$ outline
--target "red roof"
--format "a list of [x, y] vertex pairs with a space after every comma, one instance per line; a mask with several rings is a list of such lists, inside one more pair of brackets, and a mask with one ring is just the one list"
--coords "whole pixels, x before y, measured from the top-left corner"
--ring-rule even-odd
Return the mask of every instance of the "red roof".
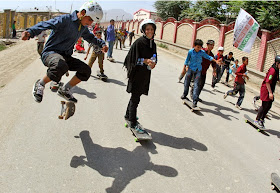
[[148, 10], [144, 9], [139, 9], [138, 11], [134, 12], [133, 16], [134, 15], [138, 12], [141, 11], [143, 11], [149, 13], [154, 13], [156, 12], [152, 12]]

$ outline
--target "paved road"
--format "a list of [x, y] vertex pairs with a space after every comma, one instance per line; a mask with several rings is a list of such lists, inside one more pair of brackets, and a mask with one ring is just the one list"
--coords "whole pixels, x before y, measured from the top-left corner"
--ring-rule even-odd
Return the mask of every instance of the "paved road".
[[[152, 72], [152, 76], [149, 97], [142, 96], [138, 112], [141, 122], [153, 136], [153, 141], [149, 143], [135, 143], [130, 131], [124, 127], [124, 121], [123, 117], [130, 96], [126, 92], [127, 79], [122, 62], [127, 53], [128, 48], [123, 50], [114, 50], [113, 54], [117, 62], [113, 63], [105, 61], [105, 72], [109, 78], [107, 84], [96, 78], [97, 63], [95, 64], [90, 79], [74, 88], [74, 95], [79, 100], [76, 106], [76, 114], [67, 121], [58, 119], [61, 98], [46, 87], [43, 102], [39, 104], [34, 101], [31, 94], [33, 83], [45, 73], [46, 69], [38, 59], [33, 62], [4, 87], [0, 91], [0, 107], [1, 111], [0, 122], [0, 192], [168, 192], [270, 192], [270, 172], [279, 172], [280, 164], [279, 140], [280, 136], [279, 123], [279, 109], [273, 108], [266, 126], [272, 129], [266, 132], [269, 136], [259, 133], [253, 128], [244, 122], [243, 117], [244, 112], [254, 118], [256, 113], [253, 109], [251, 101], [253, 94], [246, 93], [242, 111], [233, 107], [238, 98], [228, 97], [225, 101], [222, 96], [228, 88], [218, 83], [218, 92], [210, 92], [210, 72], [204, 92], [200, 95], [204, 102], [199, 104], [202, 110], [200, 113], [192, 113], [187, 106], [182, 105], [180, 98], [183, 91], [183, 84], [177, 82], [177, 78], [180, 72], [184, 61], [177, 57], [162, 51], [158, 52], [159, 61], [157, 66]], [[75, 53], [74, 56], [82, 59], [85, 55]], [[64, 77], [62, 81], [66, 82], [70, 78]]]

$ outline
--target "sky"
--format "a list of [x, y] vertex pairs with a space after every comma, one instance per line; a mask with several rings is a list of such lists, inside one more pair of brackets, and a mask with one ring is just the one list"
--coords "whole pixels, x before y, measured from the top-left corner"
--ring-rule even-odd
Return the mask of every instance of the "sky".
[[[47, 11], [51, 6], [52, 10], [57, 10], [68, 13], [70, 12], [72, 5], [72, 11], [80, 8], [80, 6], [86, 1], [84, 0], [71, 0], [67, 1], [63, 0], [51, 0], [47, 1], [37, 0], [0, 0], [0, 11], [3, 11], [3, 9], [10, 9], [18, 11], [34, 10], [35, 7], [39, 8], [39, 10], [42, 10]], [[127, 12], [132, 14], [136, 11], [142, 8], [145, 9], [152, 11], [156, 11], [153, 5], [156, 0], [144, 0], [140, 1], [136, 0], [124, 0], [120, 1], [104, 0], [100, 0], [98, 1], [97, 1], [101, 6], [103, 10], [116, 9], [122, 9]]]

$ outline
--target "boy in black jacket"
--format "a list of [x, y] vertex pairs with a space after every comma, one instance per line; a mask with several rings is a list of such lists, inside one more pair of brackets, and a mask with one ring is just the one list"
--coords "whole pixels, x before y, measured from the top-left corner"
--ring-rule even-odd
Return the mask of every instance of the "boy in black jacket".
[[137, 121], [137, 108], [140, 101], [140, 97], [142, 94], [147, 95], [149, 90], [151, 71], [155, 66], [156, 62], [151, 59], [156, 52], [156, 45], [153, 40], [156, 29], [156, 26], [154, 21], [150, 19], [146, 19], [140, 23], [140, 29], [143, 34], [143, 36], [139, 38], [134, 42], [129, 51], [124, 61], [124, 65], [127, 69], [128, 83], [127, 88], [127, 92], [132, 94], [126, 111], [125, 118], [127, 120], [130, 122], [130, 127], [133, 127], [139, 133], [144, 133], [144, 131], [138, 126]]

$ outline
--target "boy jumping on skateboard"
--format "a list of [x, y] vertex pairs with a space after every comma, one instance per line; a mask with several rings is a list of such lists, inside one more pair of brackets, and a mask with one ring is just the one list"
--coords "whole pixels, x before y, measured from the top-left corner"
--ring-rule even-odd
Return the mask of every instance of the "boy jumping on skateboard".
[[86, 81], [89, 79], [91, 72], [91, 68], [83, 62], [77, 59], [72, 57], [74, 45], [81, 36], [87, 41], [91, 43], [96, 44], [102, 47], [102, 51], [106, 52], [108, 48], [103, 40], [98, 40], [94, 35], [90, 33], [87, 27], [93, 23], [93, 21], [97, 22], [102, 19], [103, 15], [102, 9], [97, 2], [90, 1], [83, 4], [79, 11], [75, 11], [71, 14], [62, 15], [50, 20], [41, 22], [31, 27], [22, 33], [22, 40], [28, 40], [39, 34], [44, 30], [51, 29], [52, 32], [48, 40], [42, 53], [42, 57], [41, 58], [44, 65], [48, 67], [47, 73], [43, 78], [36, 81], [33, 88], [33, 96], [36, 102], [41, 102], [43, 98], [43, 93], [45, 86], [45, 84], [51, 81], [59, 82], [61, 78], [68, 70], [72, 71], [76, 71], [76, 75], [62, 88], [59, 88], [58, 93], [59, 95], [69, 101], [76, 102], [78, 101], [71, 93], [70, 89], [82, 81]]
[[234, 89], [232, 90], [227, 91], [224, 95], [224, 99], [229, 95], [235, 95], [239, 92], [240, 95], [236, 104], [235, 107], [241, 110], [242, 109], [241, 106], [242, 103], [245, 95], [245, 79], [246, 77], [249, 81], [249, 78], [246, 73], [247, 71], [246, 67], [248, 64], [248, 57], [242, 57], [242, 61], [243, 63], [237, 70], [235, 74], [236, 74], [235, 82], [234, 87]]
[[[87, 53], [84, 59], [85, 60], [86, 60], [91, 48], [92, 47], [93, 47], [93, 51], [91, 55], [90, 59], [88, 63], [89, 67], [92, 68], [92, 66], [96, 59], [98, 58], [98, 61], [100, 72], [101, 79], [103, 76], [104, 78], [107, 77], [104, 73], [103, 65], [104, 55], [104, 54], [97, 45], [91, 44], [90, 43], [89, 49], [88, 47]], [[100, 31], [96, 31], [96, 37], [101, 40], [101, 36], [102, 32]]]
[[280, 58], [280, 55], [277, 55], [275, 58], [275, 63], [271, 66], [266, 75], [266, 77], [265, 77], [260, 90], [260, 98], [262, 101], [262, 106], [259, 108], [258, 113], [256, 118], [255, 123], [256, 124], [262, 128], [264, 128], [264, 119], [266, 116], [266, 115], [270, 109], [274, 100], [274, 96], [273, 93], [274, 93], [277, 81], [279, 81]]
[[137, 113], [137, 108], [140, 101], [141, 94], [148, 95], [149, 88], [150, 82], [151, 72], [148, 68], [152, 69], [156, 66], [156, 61], [151, 60], [154, 54], [158, 54], [157, 53], [156, 45], [153, 38], [155, 34], [156, 28], [155, 22], [151, 19], [146, 19], [141, 22], [140, 26], [140, 30], [143, 36], [137, 39], [132, 45], [124, 61], [124, 65], [127, 69], [127, 75], [128, 79], [127, 92], [132, 94], [126, 111], [125, 119], [130, 121], [130, 127], [134, 128], [138, 133], [144, 133], [140, 126], [138, 126], [136, 117]]
[[204, 50], [200, 50], [202, 49], [203, 41], [199, 39], [196, 39], [194, 43], [194, 48], [190, 50], [189, 51], [186, 59], [184, 64], [187, 73], [185, 79], [183, 96], [182, 94], [181, 99], [185, 99], [189, 100], [187, 97], [189, 90], [191, 79], [194, 75], [194, 83], [193, 102], [193, 108], [197, 107], [199, 88], [199, 84], [201, 73], [202, 67], [201, 62], [202, 64], [202, 58], [218, 63], [218, 61], [213, 58], [214, 57], [208, 55]]

